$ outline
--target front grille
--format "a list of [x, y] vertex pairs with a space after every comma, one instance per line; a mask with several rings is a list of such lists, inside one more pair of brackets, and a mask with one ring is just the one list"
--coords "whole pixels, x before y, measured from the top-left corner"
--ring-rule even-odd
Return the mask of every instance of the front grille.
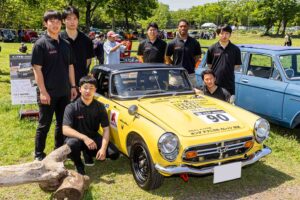
[[[247, 152], [251, 147], [245, 147], [245, 143], [249, 141], [253, 141], [253, 137], [244, 137], [246, 138], [241, 138], [232, 140], [222, 141], [214, 143], [207, 144], [194, 146], [186, 148], [183, 154], [183, 161], [190, 162], [205, 162], [223, 159], [225, 158], [229, 158], [235, 156], [241, 155]], [[195, 151], [197, 152], [197, 156], [193, 158], [187, 158], [185, 157], [186, 153], [191, 151]]]

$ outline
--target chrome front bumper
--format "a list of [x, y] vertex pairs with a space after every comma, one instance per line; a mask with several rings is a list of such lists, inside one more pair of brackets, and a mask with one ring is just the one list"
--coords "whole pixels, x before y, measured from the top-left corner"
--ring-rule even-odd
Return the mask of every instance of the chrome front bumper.
[[[186, 166], [177, 166], [163, 167], [158, 164], [156, 164], [155, 167], [158, 171], [165, 174], [169, 174], [169, 175], [185, 173], [190, 174], [195, 174], [202, 175], [207, 174], [214, 173], [214, 166], [198, 169]], [[273, 151], [268, 147], [264, 147], [262, 150], [257, 152], [251, 159], [244, 161], [242, 161], [242, 167], [252, 164], [256, 162], [263, 157], [271, 153]]]

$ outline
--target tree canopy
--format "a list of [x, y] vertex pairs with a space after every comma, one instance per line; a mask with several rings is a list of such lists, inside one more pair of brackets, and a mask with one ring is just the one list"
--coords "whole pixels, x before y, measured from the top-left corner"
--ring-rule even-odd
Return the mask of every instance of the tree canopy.
[[79, 8], [81, 17], [79, 25], [87, 31], [91, 26], [103, 29], [111, 28], [114, 29], [118, 28], [127, 30], [141, 28], [145, 28], [149, 22], [156, 22], [161, 29], [172, 28], [176, 27], [178, 20], [184, 18], [188, 20], [194, 28], [199, 28], [201, 24], [208, 22], [212, 22], [216, 24], [229, 24], [237, 26], [265, 26], [265, 34], [268, 34], [272, 27], [276, 27], [277, 33], [285, 34], [286, 27], [291, 25], [295, 26], [300, 25], [300, 2], [296, 0], [221, 0], [217, 2], [192, 7], [191, 9], [181, 9], [177, 11], [170, 11], [169, 6], [158, 2], [158, 0], [50, 0], [0, 0], [0, 28], [12, 28], [17, 29], [21, 28], [42, 29], [42, 16], [45, 11], [49, 9], [61, 10], [68, 5], [73, 5]]

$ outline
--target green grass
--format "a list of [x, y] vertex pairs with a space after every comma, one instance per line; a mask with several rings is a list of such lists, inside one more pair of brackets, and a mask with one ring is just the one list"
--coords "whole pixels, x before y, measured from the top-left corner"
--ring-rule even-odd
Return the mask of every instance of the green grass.
[[[177, 176], [166, 178], [164, 184], [157, 190], [148, 192], [141, 190], [135, 183], [130, 168], [128, 158], [122, 157], [116, 161], [96, 162], [96, 166], [87, 169], [87, 174], [91, 176], [92, 183], [84, 198], [90, 200], [97, 199], [237, 199], [283, 186], [289, 187], [300, 186], [300, 135], [299, 130], [291, 130], [271, 124], [271, 135], [266, 144], [272, 148], [272, 154], [254, 165], [245, 168], [242, 172], [242, 178], [234, 181], [213, 185], [212, 182], [213, 176], [196, 177], [192, 176], [188, 182], [186, 183]], [[0, 102], [0, 166], [7, 165], [18, 164], [32, 161], [33, 157], [35, 130], [37, 123], [36, 121], [23, 120], [21, 122], [18, 117], [18, 113], [20, 106], [12, 106], [10, 98], [9, 54], [16, 53], [19, 45], [15, 43], [11, 44], [4, 43], [0, 43], [2, 47], [2, 52], [0, 52], [0, 92], [1, 90]], [[0, 187], [0, 199], [22, 199], [42, 200], [51, 198], [51, 193], [42, 192], [36, 183], [11, 187]], [[283, 39], [279, 38], [261, 38], [260, 36], [246, 35], [233, 35], [232, 40], [235, 43], [253, 43], [276, 44], [282, 44]], [[51, 152], [54, 146], [53, 141], [54, 130], [53, 124], [48, 136], [46, 152]], [[200, 40], [201, 45], [210, 45], [217, 40]], [[73, 165], [69, 160], [66, 163], [67, 168], [74, 169]], [[294, 39], [293, 44], [300, 46], [300, 39]], [[136, 50], [138, 43], [134, 41], [133, 50]], [[32, 44], [27, 44], [30, 48]]]

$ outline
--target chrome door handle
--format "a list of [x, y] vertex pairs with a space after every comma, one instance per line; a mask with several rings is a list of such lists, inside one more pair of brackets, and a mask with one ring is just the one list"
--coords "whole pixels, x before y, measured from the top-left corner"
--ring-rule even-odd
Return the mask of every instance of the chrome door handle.
[[248, 83], [248, 79], [242, 79], [241, 81], [244, 83]]

